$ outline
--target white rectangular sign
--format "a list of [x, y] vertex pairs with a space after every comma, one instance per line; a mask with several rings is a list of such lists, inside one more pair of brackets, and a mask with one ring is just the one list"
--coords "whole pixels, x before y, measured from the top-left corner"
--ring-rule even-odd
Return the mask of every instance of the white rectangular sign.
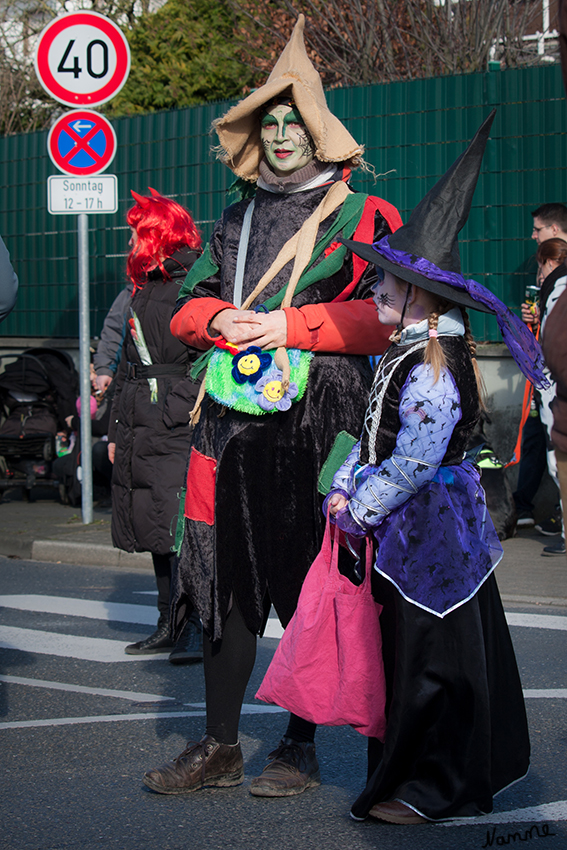
[[117, 179], [116, 175], [102, 175], [85, 177], [62, 175], [53, 175], [48, 178], [48, 211], [52, 214], [63, 214], [76, 215], [82, 213], [92, 214], [101, 213], [116, 213], [118, 208], [118, 202]]

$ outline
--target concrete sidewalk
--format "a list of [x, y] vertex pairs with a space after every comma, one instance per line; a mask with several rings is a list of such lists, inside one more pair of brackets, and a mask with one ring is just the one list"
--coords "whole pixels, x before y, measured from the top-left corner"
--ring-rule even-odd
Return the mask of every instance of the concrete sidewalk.
[[57, 494], [53, 489], [37, 486], [32, 491], [32, 500], [28, 503], [23, 500], [20, 489], [7, 490], [0, 505], [0, 555], [51, 562], [63, 562], [81, 565], [137, 567], [153, 569], [151, 556], [147, 553], [131, 554], [114, 548], [111, 539], [111, 508], [94, 506], [93, 524], [83, 525], [81, 508], [61, 504]]
[[[9, 490], [0, 504], [0, 555], [51, 562], [61, 562], [84, 565], [153, 569], [150, 554], [130, 554], [113, 548], [110, 534], [111, 508], [94, 506], [94, 523], [83, 526], [80, 507], [74, 508], [60, 504], [53, 490], [38, 487], [33, 490], [30, 504], [23, 501], [19, 490]], [[533, 530], [521, 530], [515, 538], [503, 542], [504, 556], [496, 571], [498, 583], [505, 603], [519, 605], [546, 605], [567, 606], [567, 556], [544, 557], [541, 553], [544, 547], [558, 539], [543, 537]]]

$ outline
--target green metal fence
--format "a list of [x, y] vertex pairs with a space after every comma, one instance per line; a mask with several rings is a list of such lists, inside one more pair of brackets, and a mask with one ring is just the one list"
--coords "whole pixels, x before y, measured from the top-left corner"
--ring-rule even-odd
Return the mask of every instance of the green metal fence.
[[[567, 169], [565, 151], [567, 112], [559, 67], [553, 66], [335, 90], [327, 93], [330, 107], [366, 147], [366, 158], [381, 176], [375, 185], [363, 172], [355, 175], [354, 188], [381, 195], [399, 207], [403, 219], [462, 150], [492, 106], [498, 109], [470, 218], [462, 233], [461, 252], [464, 273], [484, 283], [516, 310], [535, 269], [530, 211], [543, 202], [567, 201]], [[128, 234], [124, 215], [131, 201], [129, 189], [145, 192], [148, 185], [176, 198], [193, 212], [205, 238], [229, 199], [226, 193], [234, 175], [214, 159], [210, 149], [215, 139], [208, 134], [213, 119], [227, 110], [227, 102], [114, 121], [119, 149], [109, 171], [118, 175], [119, 211], [114, 215], [89, 216], [91, 264], [91, 334], [98, 334], [110, 303], [123, 284]], [[77, 222], [74, 216], [51, 216], [47, 211], [47, 177], [57, 171], [47, 156], [46, 132], [0, 139], [1, 192], [0, 231], [9, 249], [21, 282], [17, 307], [1, 327], [2, 336], [76, 337], [78, 333], [77, 298]], [[493, 318], [475, 313], [472, 330], [480, 341], [499, 338]]]

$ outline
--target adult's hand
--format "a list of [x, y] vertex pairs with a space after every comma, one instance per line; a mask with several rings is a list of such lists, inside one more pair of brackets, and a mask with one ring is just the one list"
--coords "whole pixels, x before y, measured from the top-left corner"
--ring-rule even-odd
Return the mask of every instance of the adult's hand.
[[526, 324], [531, 325], [537, 325], [539, 321], [539, 310], [537, 305], [535, 304], [522, 303], [521, 307], [522, 319]]
[[108, 455], [109, 461], [114, 465], [116, 444], [113, 442], [108, 442]]
[[257, 330], [255, 327], [257, 316], [253, 311], [245, 311], [226, 309], [218, 313], [211, 321], [209, 327], [212, 332], [219, 334], [227, 341], [236, 345], [244, 345], [248, 343], [249, 339], [257, 334]]
[[[269, 313], [252, 313], [255, 323], [251, 325], [251, 332], [249, 337], [246, 342], [257, 346], [263, 349], [271, 349], [286, 345], [287, 341], [287, 319], [284, 310], [277, 310]], [[252, 319], [238, 318], [235, 323], [253, 322]]]
[[113, 380], [112, 376], [104, 375], [97, 375], [95, 383], [96, 383], [96, 389], [100, 392], [104, 393]]

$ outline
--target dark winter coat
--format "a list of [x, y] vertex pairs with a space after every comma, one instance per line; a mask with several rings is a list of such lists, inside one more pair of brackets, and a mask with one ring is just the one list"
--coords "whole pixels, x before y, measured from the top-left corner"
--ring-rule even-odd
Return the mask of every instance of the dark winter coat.
[[542, 343], [545, 360], [553, 378], [556, 382], [556, 396], [552, 404], [553, 418], [553, 428], [551, 432], [551, 436], [553, 443], [560, 451], [567, 452], [567, 290], [565, 290], [557, 301], [546, 322], [543, 334]]
[[[317, 486], [317, 477], [338, 433], [343, 430], [355, 436], [360, 432], [372, 375], [367, 357], [339, 354], [316, 354], [311, 364], [307, 389], [304, 397], [287, 411], [257, 417], [218, 406], [206, 395], [191, 451], [188, 493], [197, 483], [201, 503], [210, 498], [210, 515], [196, 516], [195, 505], [186, 502], [184, 532], [178, 571], [173, 580], [173, 628], [180, 628], [188, 601], [193, 603], [213, 639], [220, 638], [231, 601], [236, 599], [250, 631], [261, 632], [270, 600], [284, 625], [291, 619], [305, 575], [321, 544], [324, 522]], [[257, 190], [245, 269], [243, 299], [249, 294], [272, 263], [284, 243], [299, 229], [328, 191], [328, 186], [286, 196]], [[211, 259], [220, 270], [194, 288], [193, 297], [214, 297], [232, 303], [237, 254], [244, 213], [248, 200], [229, 207], [216, 225], [210, 243]], [[341, 295], [353, 279], [353, 255], [348, 251], [342, 265], [333, 276], [315, 283], [294, 297], [292, 306], [331, 301]], [[373, 267], [366, 270], [350, 294], [353, 299], [369, 297], [371, 278], [376, 275]], [[289, 279], [290, 263], [270, 283], [259, 300], [271, 298]], [[375, 213], [375, 240], [391, 231], [380, 212]], [[318, 239], [327, 231], [337, 212], [321, 225]]]
[[116, 379], [116, 386], [109, 431], [109, 441], [117, 443], [112, 482], [112, 538], [115, 547], [131, 552], [146, 551], [156, 554], [169, 554], [172, 545], [183, 477], [190, 441], [189, 414], [199, 389], [186, 375], [197, 353], [170, 335], [169, 324], [180, 286], [198, 254], [189, 248], [182, 248], [163, 263], [172, 279], [164, 281], [158, 268], [151, 273], [146, 284], [135, 292], [130, 306], [140, 321], [146, 343], [150, 352], [154, 372], [162, 372], [156, 377], [158, 392], [157, 403], [151, 404], [150, 386], [143, 367], [131, 334], [126, 335]]

